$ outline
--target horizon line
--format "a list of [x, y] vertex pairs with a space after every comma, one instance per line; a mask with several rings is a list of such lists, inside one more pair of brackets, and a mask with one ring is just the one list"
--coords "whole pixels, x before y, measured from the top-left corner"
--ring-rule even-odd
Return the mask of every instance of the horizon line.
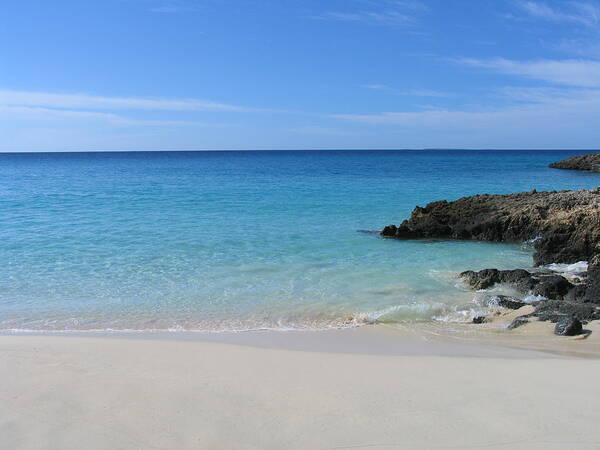
[[549, 149], [543, 148], [464, 148], [456, 147], [442, 148], [433, 147], [429, 148], [384, 148], [380, 149], [374, 148], [334, 148], [288, 149], [191, 149], [149, 150], [54, 150], [32, 151], [0, 151], [0, 154], [63, 154], [86, 153], [191, 153], [212, 152], [216, 153], [223, 152], [329, 152], [372, 152], [425, 151], [555, 151], [600, 152], [600, 148], [596, 149], [566, 148], [553, 148]]

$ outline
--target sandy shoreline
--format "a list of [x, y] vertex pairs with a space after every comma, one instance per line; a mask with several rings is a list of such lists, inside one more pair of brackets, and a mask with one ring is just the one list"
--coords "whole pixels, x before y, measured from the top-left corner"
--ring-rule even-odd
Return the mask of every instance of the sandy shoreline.
[[[201, 339], [167, 339], [146, 336], [142, 338], [14, 335], [0, 336], [1, 385], [0, 441], [5, 448], [422, 448], [599, 448], [600, 442], [598, 398], [600, 394], [600, 359], [578, 358], [562, 354], [492, 345], [482, 340], [477, 342], [441, 341], [416, 333], [394, 340], [383, 327], [366, 327], [345, 333], [286, 335], [287, 344], [244, 338], [247, 345]], [[595, 345], [592, 341], [573, 344]], [[320, 347], [309, 350], [318, 340]], [[366, 347], [355, 347], [360, 340]]]

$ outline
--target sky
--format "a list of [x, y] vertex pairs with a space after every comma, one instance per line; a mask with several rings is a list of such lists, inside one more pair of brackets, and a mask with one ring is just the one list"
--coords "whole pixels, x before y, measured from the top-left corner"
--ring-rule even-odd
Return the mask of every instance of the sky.
[[500, 149], [600, 149], [600, 0], [562, 1], [482, 0], [3, 0], [0, 18], [0, 152], [55, 151], [286, 149], [411, 149], [431, 148]]

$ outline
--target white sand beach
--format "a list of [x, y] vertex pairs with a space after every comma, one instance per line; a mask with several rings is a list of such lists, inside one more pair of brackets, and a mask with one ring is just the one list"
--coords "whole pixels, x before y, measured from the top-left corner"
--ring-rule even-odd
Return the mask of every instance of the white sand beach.
[[[267, 348], [268, 338], [254, 338], [255, 346], [195, 339], [9, 335], [0, 336], [0, 434], [1, 448], [35, 449], [178, 448], [239, 449], [441, 448], [600, 449], [600, 382], [600, 359], [468, 343], [441, 343], [413, 333], [405, 347], [369, 326], [329, 339], [309, 333], [289, 334], [287, 348]], [[381, 349], [369, 355], [366, 347], [351, 351], [358, 340]], [[333, 343], [318, 350], [313, 345], [317, 341]], [[570, 344], [597, 345], [591, 341]]]

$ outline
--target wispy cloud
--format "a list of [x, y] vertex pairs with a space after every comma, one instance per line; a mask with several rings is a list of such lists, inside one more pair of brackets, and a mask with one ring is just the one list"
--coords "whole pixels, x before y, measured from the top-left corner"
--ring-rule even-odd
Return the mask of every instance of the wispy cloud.
[[382, 0], [378, 2], [372, 2], [371, 8], [350, 8], [344, 11], [329, 11], [313, 17], [317, 19], [354, 22], [372, 25], [405, 26], [414, 26], [417, 22], [417, 14], [428, 10], [428, 6], [419, 1]]
[[399, 89], [395, 88], [382, 84], [367, 84], [360, 87], [372, 90], [381, 91], [395, 95], [402, 96], [427, 97], [435, 97], [440, 98], [453, 96], [453, 94], [451, 93], [434, 90], [424, 89]]
[[198, 99], [170, 99], [127, 97], [111, 97], [82, 94], [47, 93], [41, 92], [8, 90], [0, 90], [0, 105], [13, 106], [29, 106], [68, 109], [109, 110], [138, 110], [191, 111], [242, 112], [259, 111], [252, 108]]
[[492, 70], [501, 73], [525, 77], [532, 79], [541, 80], [550, 83], [578, 87], [600, 87], [600, 61], [577, 59], [551, 60], [518, 61], [498, 58], [488, 60], [464, 58], [457, 60], [457, 62], [474, 67]]
[[100, 122], [120, 126], [165, 127], [214, 127], [227, 126], [224, 124], [207, 123], [196, 121], [174, 120], [159, 120], [135, 119], [112, 113], [84, 111], [56, 109], [41, 107], [20, 106], [0, 105], [0, 117], [13, 120], [60, 121], [59, 120]]
[[170, 13], [193, 12], [200, 11], [200, 7], [196, 4], [191, 2], [179, 1], [171, 1], [169, 2], [156, 3], [153, 7], [149, 8], [150, 12], [161, 13]]
[[593, 2], [567, 1], [562, 3], [560, 8], [554, 8], [544, 2], [526, 1], [521, 1], [517, 3], [519, 8], [531, 18], [555, 22], [571, 23], [578, 24], [588, 27], [596, 27], [600, 22], [600, 4]]
[[303, 135], [316, 135], [339, 136], [357, 136], [363, 134], [359, 131], [342, 129], [317, 125], [312, 125], [310, 126], [306, 126], [291, 128], [289, 130], [290, 132]]
[[[559, 98], [553, 98], [551, 93], [519, 93], [524, 103], [501, 108], [491, 108], [483, 106], [469, 109], [433, 109], [418, 111], [396, 112], [384, 112], [372, 114], [336, 114], [329, 116], [338, 120], [376, 126], [388, 126], [406, 129], [425, 131], [484, 131], [488, 126], [488, 130], [503, 130], [507, 133], [512, 132], [511, 126], [525, 131], [529, 128], [547, 127], [548, 132], [564, 127], [568, 124], [586, 129], [588, 129], [592, 119], [600, 114], [600, 90], [594, 90], [581, 95], [565, 95]], [[525, 101], [526, 95], [530, 96], [529, 101]]]

